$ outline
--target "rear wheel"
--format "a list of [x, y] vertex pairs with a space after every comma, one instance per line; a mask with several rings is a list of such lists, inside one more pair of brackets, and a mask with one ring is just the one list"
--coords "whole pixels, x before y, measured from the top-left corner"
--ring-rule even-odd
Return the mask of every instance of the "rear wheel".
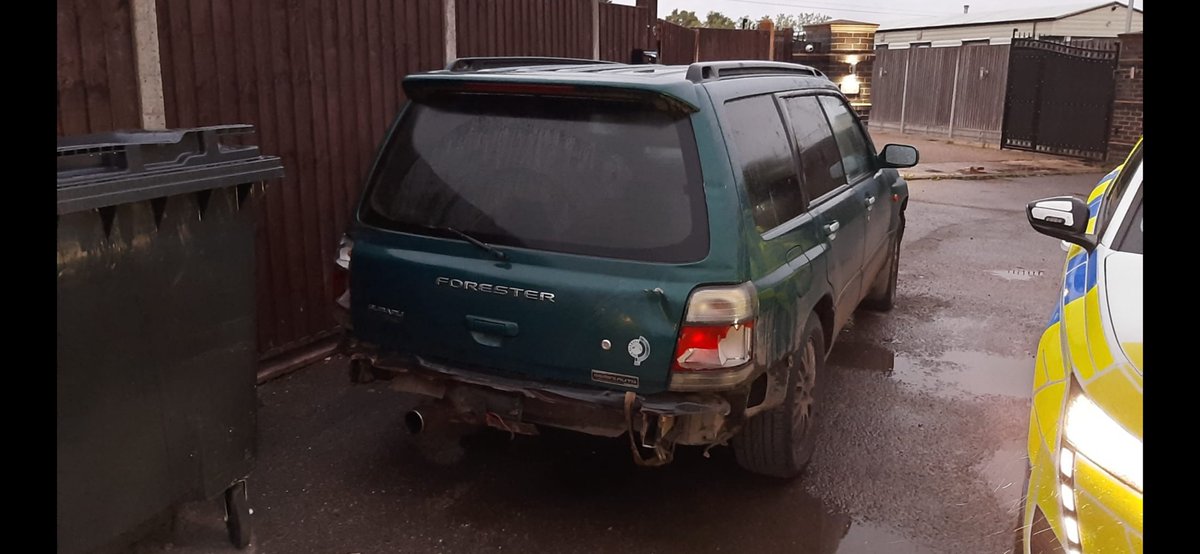
[[806, 338], [800, 351], [793, 357], [789, 371], [789, 387], [783, 403], [774, 409], [761, 413], [747, 421], [744, 428], [733, 440], [733, 446], [738, 463], [746, 470], [768, 476], [789, 479], [798, 476], [808, 464], [814, 452], [818, 421], [816, 407], [819, 397], [819, 379], [824, 366], [824, 335], [817, 314], [811, 314], [806, 325]]
[[900, 248], [904, 227], [902, 222], [890, 246], [890, 252], [888, 264], [885, 271], [880, 271], [869, 293], [862, 303], [863, 307], [877, 311], [889, 311], [894, 307], [898, 278], [898, 272]]

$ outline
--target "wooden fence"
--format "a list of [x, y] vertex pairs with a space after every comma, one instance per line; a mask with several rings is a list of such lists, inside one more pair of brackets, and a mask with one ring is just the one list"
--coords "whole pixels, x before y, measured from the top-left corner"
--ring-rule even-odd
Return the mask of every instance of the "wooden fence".
[[953, 47], [920, 47], [900, 49], [882, 48], [876, 51], [872, 79], [872, 94], [871, 127], [973, 140], [998, 146], [1002, 129], [1009, 45], [966, 44]]

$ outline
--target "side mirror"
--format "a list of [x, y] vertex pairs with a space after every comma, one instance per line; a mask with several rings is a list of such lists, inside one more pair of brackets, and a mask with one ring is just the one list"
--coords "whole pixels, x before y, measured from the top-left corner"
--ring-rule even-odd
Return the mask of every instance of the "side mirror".
[[919, 160], [919, 153], [917, 149], [911, 146], [896, 144], [886, 144], [878, 157], [884, 167], [895, 168], [906, 168], [915, 166]]
[[1032, 227], [1038, 232], [1091, 250], [1095, 245], [1095, 238], [1086, 233], [1088, 222], [1090, 216], [1088, 207], [1085, 201], [1073, 196], [1058, 196], [1030, 202], [1027, 206], [1027, 217]]

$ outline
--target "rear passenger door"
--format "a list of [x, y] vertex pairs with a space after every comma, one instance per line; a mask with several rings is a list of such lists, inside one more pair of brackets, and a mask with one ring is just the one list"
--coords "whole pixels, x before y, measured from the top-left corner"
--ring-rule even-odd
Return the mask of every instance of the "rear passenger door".
[[835, 312], [834, 331], [841, 328], [857, 305], [862, 289], [862, 269], [867, 228], [865, 204], [866, 188], [853, 186], [847, 183], [842, 157], [818, 95], [805, 94], [786, 97], [782, 99], [802, 170], [801, 187], [806, 197], [808, 210], [815, 218], [829, 252], [828, 278], [834, 294]]
[[890, 186], [880, 178], [874, 150], [862, 129], [857, 118], [841, 98], [824, 95], [819, 97], [831, 126], [841, 157], [848, 184], [857, 189], [862, 196], [866, 222], [864, 255], [862, 272], [864, 286], [861, 292], [865, 295], [877, 272], [883, 269], [889, 253], [889, 231], [893, 228]]
[[[734, 170], [743, 189], [758, 241], [751, 247], [748, 255], [752, 280], [759, 293], [760, 311], [758, 323], [767, 332], [756, 335], [772, 346], [758, 350], [762, 355], [777, 355], [795, 350], [810, 309], [821, 296], [810, 294], [814, 290], [825, 290], [827, 240], [819, 230], [819, 223], [805, 210], [806, 202], [800, 187], [798, 169], [782, 109], [773, 93], [727, 100], [721, 111], [721, 121]], [[795, 335], [788, 340], [785, 330], [795, 330]]]

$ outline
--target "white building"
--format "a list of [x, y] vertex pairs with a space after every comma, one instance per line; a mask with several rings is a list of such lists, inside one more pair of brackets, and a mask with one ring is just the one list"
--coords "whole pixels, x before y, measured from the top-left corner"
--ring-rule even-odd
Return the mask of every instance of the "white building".
[[[1049, 5], [1016, 9], [982, 12], [972, 12], [965, 9], [966, 13], [945, 17], [929, 17], [880, 26], [875, 35], [875, 44], [892, 47], [957, 45], [965, 41], [986, 41], [991, 44], [1006, 44], [1015, 33], [1065, 40], [1096, 38], [1114, 38], [1125, 32], [1128, 10], [1125, 3], [1112, 1]], [[1133, 8], [1131, 32], [1143, 31], [1143, 15], [1141, 9]]]

